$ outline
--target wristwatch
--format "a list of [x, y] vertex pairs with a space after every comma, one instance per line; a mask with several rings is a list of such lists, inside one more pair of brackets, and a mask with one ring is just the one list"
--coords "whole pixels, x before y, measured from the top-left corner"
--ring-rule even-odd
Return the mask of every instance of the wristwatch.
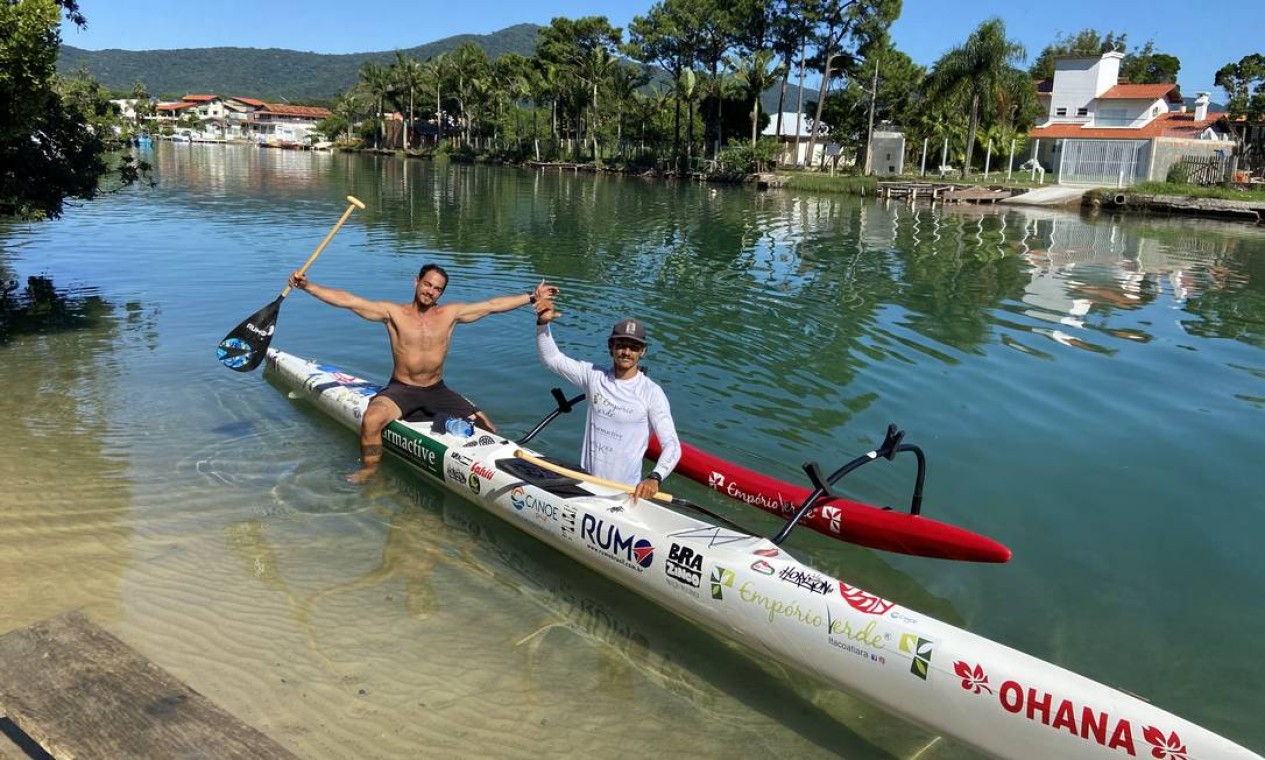
[[662, 477], [656, 472], [653, 471], [645, 476], [645, 479], [653, 479], [658, 483], [662, 483]]
[[528, 292], [529, 299], [529, 303], [534, 304], [538, 301], [537, 297], [534, 292]]

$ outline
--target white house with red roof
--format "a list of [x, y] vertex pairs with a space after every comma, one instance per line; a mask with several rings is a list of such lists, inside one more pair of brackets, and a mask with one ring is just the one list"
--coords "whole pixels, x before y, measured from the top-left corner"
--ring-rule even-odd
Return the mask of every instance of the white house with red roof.
[[1046, 121], [1028, 132], [1034, 155], [1046, 171], [1056, 173], [1060, 184], [1090, 184], [1122, 187], [1150, 180], [1164, 181], [1172, 165], [1189, 159], [1219, 161], [1229, 157], [1237, 144], [1221, 113], [1209, 113], [1209, 93], [1199, 93], [1193, 113], [1171, 109], [1184, 103], [1176, 84], [1132, 84], [1120, 81], [1119, 72], [1124, 53], [1112, 51], [1095, 57], [1069, 56], [1056, 58], [1054, 79], [1038, 83], [1038, 94], [1046, 110]]
[[271, 103], [263, 103], [251, 113], [249, 123], [257, 141], [263, 144], [291, 147], [306, 146], [315, 125], [333, 114], [329, 109], [321, 107]]

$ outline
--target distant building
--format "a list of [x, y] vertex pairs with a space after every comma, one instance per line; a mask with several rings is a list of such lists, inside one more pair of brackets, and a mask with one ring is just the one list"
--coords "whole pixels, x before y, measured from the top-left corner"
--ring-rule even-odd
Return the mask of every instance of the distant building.
[[[769, 123], [761, 133], [765, 136], [777, 136], [782, 147], [778, 160], [781, 165], [821, 166], [826, 154], [825, 145], [830, 130], [823, 125], [816, 125], [812, 119], [802, 114], [784, 111], [781, 115], [781, 132], [778, 131], [778, 114], [771, 114]], [[815, 132], [816, 138], [812, 156], [808, 155], [809, 142]]]
[[874, 131], [871, 138], [871, 171], [877, 175], [899, 175], [904, 173], [905, 137], [901, 130], [885, 123]]
[[1226, 159], [1236, 147], [1223, 113], [1208, 113], [1209, 94], [1201, 93], [1193, 113], [1171, 110], [1169, 106], [1179, 106], [1183, 101], [1176, 84], [1131, 84], [1118, 78], [1123, 53], [1108, 52], [1098, 56], [1067, 56], [1056, 58], [1054, 80], [1038, 82], [1038, 95], [1046, 110], [1045, 122], [1029, 131], [1035, 157], [1045, 170], [1057, 173], [1059, 184], [1085, 184], [1125, 186], [1148, 180], [1165, 180], [1170, 167], [1186, 158]]
[[250, 129], [258, 142], [277, 145], [306, 144], [313, 129], [319, 122], [330, 117], [332, 113], [328, 108], [287, 104], [263, 103], [249, 117]]

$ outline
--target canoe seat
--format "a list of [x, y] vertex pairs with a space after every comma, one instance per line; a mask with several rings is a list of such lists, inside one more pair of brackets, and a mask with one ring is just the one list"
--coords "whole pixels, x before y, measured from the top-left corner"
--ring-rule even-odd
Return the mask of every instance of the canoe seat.
[[[593, 496], [592, 492], [581, 487], [577, 479], [561, 475], [516, 457], [496, 460], [495, 464], [498, 468], [511, 474], [530, 484], [556, 495], [566, 498], [581, 496]], [[578, 470], [579, 466], [548, 458], [544, 458], [548, 461], [573, 470]]]

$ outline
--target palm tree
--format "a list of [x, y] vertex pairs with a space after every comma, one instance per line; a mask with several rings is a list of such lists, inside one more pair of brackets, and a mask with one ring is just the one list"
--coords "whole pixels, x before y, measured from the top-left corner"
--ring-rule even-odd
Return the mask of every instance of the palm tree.
[[[515, 152], [521, 154], [523, 140], [522, 117], [522, 104], [532, 96], [531, 78], [533, 73], [527, 57], [517, 53], [504, 53], [493, 62], [493, 80], [499, 84], [498, 104], [507, 104], [514, 114], [514, 130]], [[505, 123], [506, 131], [509, 132], [509, 124]]]
[[677, 101], [686, 101], [688, 112], [688, 121], [686, 145], [686, 170], [689, 171], [692, 154], [694, 130], [694, 103], [698, 96], [697, 76], [693, 68], [686, 68], [681, 73], [676, 82], [676, 91]]
[[601, 160], [598, 145], [599, 121], [599, 88], [608, 81], [618, 66], [618, 60], [604, 47], [595, 47], [582, 59], [575, 73], [579, 79], [587, 85], [591, 93], [591, 113], [589, 133], [591, 139], [594, 163], [601, 167]]
[[421, 68], [422, 87], [428, 97], [433, 95], [435, 106], [436, 137], [435, 142], [436, 148], [443, 139], [443, 95], [451, 69], [450, 59], [446, 53], [441, 53], [425, 61]]
[[616, 116], [616, 153], [624, 153], [623, 138], [624, 115], [629, 104], [633, 102], [639, 88], [645, 84], [648, 78], [643, 72], [636, 67], [625, 64], [620, 64], [615, 67], [611, 73], [609, 84], [610, 93], [614, 102], [614, 108]]
[[1014, 66], [1027, 56], [1022, 44], [1007, 39], [1004, 23], [997, 17], [981, 24], [968, 38], [965, 44], [949, 51], [937, 61], [928, 80], [927, 94], [930, 101], [947, 105], [967, 106], [969, 117], [965, 157], [960, 176], [965, 178], [971, 164], [976, 133], [981, 116], [992, 117], [996, 115], [1001, 101], [1014, 99], [1012, 94], [1034, 86], [1029, 76]]
[[416, 95], [423, 89], [424, 74], [422, 64], [416, 59], [405, 56], [397, 50], [395, 61], [390, 68], [393, 90], [402, 101], [400, 105], [406, 108], [407, 116], [404, 126], [403, 149], [411, 148], [414, 120]]
[[381, 147], [385, 139], [385, 125], [383, 119], [385, 102], [392, 89], [392, 82], [388, 68], [372, 61], [364, 61], [359, 70], [360, 83], [366, 93], [374, 104], [375, 108], [375, 116], [378, 126], [378, 134], [376, 147]]
[[354, 87], [336, 99], [332, 110], [334, 114], [346, 122], [346, 138], [350, 143], [354, 125], [362, 112], [362, 103], [360, 95]]
[[466, 144], [470, 144], [473, 128], [472, 120], [476, 106], [475, 99], [477, 92], [476, 80], [487, 78], [490, 64], [486, 52], [474, 43], [465, 42], [452, 52], [451, 61], [452, 70], [456, 76], [455, 94], [461, 118], [464, 123], [464, 139]]
[[749, 56], [728, 61], [739, 84], [752, 103], [751, 118], [752, 122], [751, 137], [751, 144], [754, 149], [757, 142], [761, 95], [783, 76], [784, 67], [776, 61], [776, 52], [765, 49], [756, 51]]

